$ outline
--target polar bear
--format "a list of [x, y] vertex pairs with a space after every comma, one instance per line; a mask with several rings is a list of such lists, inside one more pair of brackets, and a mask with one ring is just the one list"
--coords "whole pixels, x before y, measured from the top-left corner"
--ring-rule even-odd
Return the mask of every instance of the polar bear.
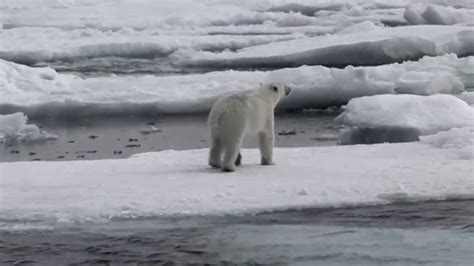
[[262, 165], [269, 165], [273, 164], [272, 158], [273, 154], [274, 138], [274, 108], [282, 97], [286, 96], [290, 93], [291, 89], [283, 84], [279, 83], [272, 83], [260, 86], [258, 89], [245, 94], [237, 94], [219, 99], [213, 106], [208, 117], [208, 123], [211, 133], [211, 137], [212, 143], [209, 154], [209, 165], [216, 168], [222, 168], [223, 171], [230, 172], [235, 171], [235, 166], [240, 165], [241, 161], [240, 149], [245, 135], [258, 135], [259, 139], [259, 145]]

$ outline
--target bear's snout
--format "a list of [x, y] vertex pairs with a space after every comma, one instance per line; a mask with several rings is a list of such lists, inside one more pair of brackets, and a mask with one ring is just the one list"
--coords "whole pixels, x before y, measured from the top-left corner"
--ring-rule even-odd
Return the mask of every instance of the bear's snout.
[[290, 94], [291, 90], [291, 88], [285, 85], [285, 94], [286, 96]]

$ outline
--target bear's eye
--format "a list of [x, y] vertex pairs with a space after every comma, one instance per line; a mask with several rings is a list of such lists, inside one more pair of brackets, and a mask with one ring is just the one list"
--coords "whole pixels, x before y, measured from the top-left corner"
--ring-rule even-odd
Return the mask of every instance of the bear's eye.
[[277, 92], [278, 90], [279, 89], [275, 86], [272, 86], [273, 91]]

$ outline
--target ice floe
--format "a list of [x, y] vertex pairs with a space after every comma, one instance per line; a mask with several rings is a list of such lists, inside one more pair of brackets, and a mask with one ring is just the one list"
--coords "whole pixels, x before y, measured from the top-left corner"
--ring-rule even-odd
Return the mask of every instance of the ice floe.
[[[464, 158], [456, 159], [458, 152], [449, 145], [431, 145], [440, 142], [426, 139], [427, 144], [419, 143], [362, 145], [313, 148], [280, 148], [275, 150], [275, 166], [266, 167], [258, 165], [259, 159], [258, 149], [243, 150], [243, 165], [234, 173], [228, 174], [207, 167], [206, 160], [208, 150], [168, 151], [136, 155], [128, 159], [60, 162], [28, 162], [0, 163], [0, 185], [2, 189], [0, 211], [0, 228], [8, 228], [9, 223], [20, 220], [29, 225], [46, 226], [61, 226], [86, 222], [101, 223], [116, 219], [137, 219], [189, 215], [219, 215], [249, 213], [309, 207], [313, 208], [381, 204], [397, 201], [414, 201], [474, 198], [473, 162]], [[472, 146], [472, 142], [463, 142]]]
[[474, 108], [470, 106], [465, 102], [451, 95], [443, 95], [440, 94], [428, 96], [406, 95], [380, 95], [363, 97], [352, 99], [345, 107], [345, 111], [336, 119], [341, 123], [350, 127], [342, 131], [341, 138], [341, 142], [346, 144], [359, 143], [368, 143], [390, 141], [411, 141], [416, 139], [421, 135], [432, 134], [454, 128], [474, 127]]
[[407, 60], [415, 60], [426, 55], [442, 55], [448, 53], [454, 53], [460, 56], [474, 55], [474, 31], [472, 27], [459, 25], [455, 26], [422, 25], [420, 26], [407, 26], [391, 28], [383, 28], [365, 32], [362, 39], [360, 33], [339, 34], [294, 40], [277, 42], [245, 48], [237, 51], [226, 51], [217, 53], [209, 52], [187, 52], [183, 51], [175, 54], [176, 60], [186, 66], [205, 66], [209, 68], [253, 68], [258, 67], [263, 68], [292, 67], [304, 65], [321, 65], [343, 67], [349, 65], [378, 65]]
[[374, 67], [347, 67], [343, 69], [329, 68], [321, 66], [304, 66], [296, 68], [288, 68], [271, 71], [225, 71], [191, 75], [163, 76], [144, 75], [140, 76], [113, 76], [84, 78], [73, 75], [57, 73], [51, 68], [33, 68], [6, 61], [0, 60], [0, 112], [5, 113], [20, 111], [28, 114], [75, 115], [149, 113], [183, 113], [206, 112], [218, 97], [251, 89], [264, 82], [283, 82], [293, 88], [292, 94], [279, 105], [280, 109], [318, 108], [344, 104], [352, 98], [369, 95], [402, 93], [407, 94], [429, 95], [438, 93], [459, 94], [467, 87], [471, 86], [474, 80], [472, 71], [474, 64], [474, 57], [459, 58], [455, 55], [446, 55], [439, 57], [425, 57], [419, 61], [385, 65]]

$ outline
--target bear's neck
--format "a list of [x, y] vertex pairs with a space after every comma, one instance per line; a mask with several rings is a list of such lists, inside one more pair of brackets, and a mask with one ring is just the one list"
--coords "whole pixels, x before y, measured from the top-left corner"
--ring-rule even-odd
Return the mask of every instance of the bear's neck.
[[260, 100], [265, 102], [269, 104], [274, 108], [278, 102], [279, 98], [271, 93], [272, 92], [268, 92], [265, 90], [258, 90], [251, 93], [250, 94], [251, 96], [259, 98]]

